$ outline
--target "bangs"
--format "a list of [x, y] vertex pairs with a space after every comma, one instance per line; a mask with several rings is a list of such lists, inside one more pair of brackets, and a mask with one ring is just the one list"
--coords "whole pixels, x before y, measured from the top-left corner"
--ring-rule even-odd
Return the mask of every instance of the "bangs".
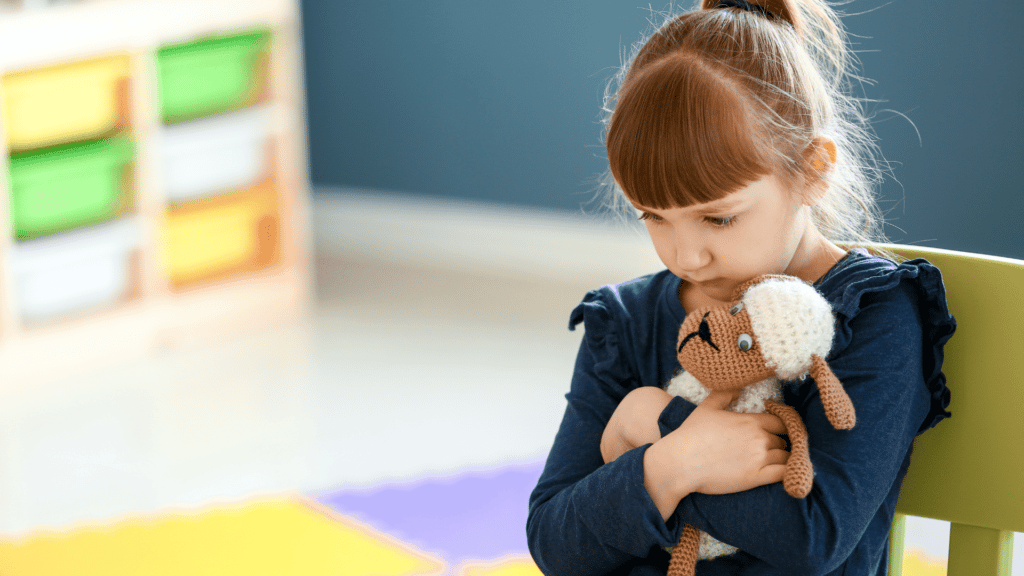
[[740, 96], [744, 89], [729, 79], [725, 70], [680, 53], [674, 53], [646, 66], [635, 76], [626, 76], [609, 126], [606, 145], [611, 172], [627, 197], [640, 205], [661, 209], [687, 206], [717, 200], [772, 172], [771, 163], [762, 152], [765, 142], [748, 102]]

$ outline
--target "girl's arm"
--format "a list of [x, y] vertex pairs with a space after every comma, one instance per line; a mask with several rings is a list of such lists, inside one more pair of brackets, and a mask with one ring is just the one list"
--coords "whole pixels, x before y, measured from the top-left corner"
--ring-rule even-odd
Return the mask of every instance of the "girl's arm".
[[643, 461], [649, 444], [628, 450], [612, 462], [605, 464], [600, 449], [602, 434], [616, 407], [629, 391], [639, 387], [634, 374], [620, 360], [619, 342], [607, 316], [596, 305], [587, 309], [587, 330], [582, 340], [562, 422], [540, 479], [530, 498], [527, 533], [531, 554], [542, 571], [547, 575], [588, 574], [607, 574], [657, 553], [667, 557], [661, 547], [674, 545], [679, 533], [666, 523], [644, 487]]
[[779, 417], [768, 414], [739, 414], [726, 411], [725, 407], [734, 399], [735, 393], [712, 392], [680, 427], [663, 438], [659, 428], [659, 417], [673, 397], [660, 388], [647, 386], [630, 391], [615, 410], [602, 435], [601, 450], [605, 463], [610, 462], [626, 451], [650, 443], [655, 444], [644, 454], [644, 484], [650, 496], [667, 522], [682, 498], [693, 492], [712, 494], [733, 493], [782, 480], [789, 454], [784, 448], [786, 443], [779, 435], [787, 431]]
[[[731, 399], [726, 395], [713, 395], [696, 409], [687, 426], [673, 433], [672, 439], [692, 434], [693, 440], [682, 444], [700, 448], [682, 459], [691, 463], [688, 474], [665, 468], [663, 456], [649, 444], [627, 449], [606, 465], [600, 444], [607, 424], [628, 395], [634, 398], [652, 397], [662, 391], [652, 387], [640, 388], [626, 364], [618, 362], [619, 348], [615, 334], [590, 325], [581, 345], [564, 417], [541, 478], [531, 497], [527, 528], [529, 547], [536, 562], [545, 574], [607, 574], [630, 563], [649, 561], [653, 566], [668, 560], [662, 547], [675, 545], [679, 536], [670, 515], [684, 495], [695, 488], [719, 492], [739, 490], [781, 479], [781, 440], [758, 422], [777, 418], [767, 415], [738, 414], [721, 410]], [[651, 428], [658, 435], [657, 410]], [[653, 484], [660, 480], [668, 481], [660, 487]]]
[[[612, 462], [605, 464], [600, 443], [609, 420], [628, 393], [661, 392], [653, 384], [668, 376], [644, 372], [636, 363], [637, 351], [631, 348], [636, 341], [651, 356], [647, 343], [629, 334], [620, 341], [619, 335], [628, 332], [617, 320], [630, 315], [622, 309], [611, 312], [617, 304], [616, 296], [607, 289], [590, 293], [573, 313], [571, 324], [586, 321], [586, 332], [581, 343], [564, 416], [539, 482], [531, 495], [527, 526], [528, 542], [535, 561], [546, 574], [608, 574], [645, 565], [663, 571], [669, 557], [662, 547], [676, 545], [679, 535], [674, 519], [664, 520], [676, 505], [665, 505], [664, 515], [645, 485], [645, 457], [651, 445], [646, 443], [620, 452]], [[684, 405], [683, 412], [697, 408], [680, 398], [672, 398], [669, 407]], [[678, 325], [670, 320], [674, 327], [660, 331], [669, 334], [678, 331]], [[753, 416], [720, 411], [730, 418]], [[634, 306], [641, 311], [650, 308], [646, 301]], [[671, 341], [667, 346], [670, 355], [675, 346]], [[651, 428], [664, 427], [664, 422], [657, 422]], [[648, 387], [640, 386], [640, 373]]]

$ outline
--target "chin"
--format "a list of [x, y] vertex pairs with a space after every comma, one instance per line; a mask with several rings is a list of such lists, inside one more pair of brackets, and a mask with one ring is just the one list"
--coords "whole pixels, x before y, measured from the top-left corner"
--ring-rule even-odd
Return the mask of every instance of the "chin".
[[725, 279], [707, 281], [696, 285], [699, 290], [706, 296], [715, 300], [722, 302], [731, 302], [733, 292], [740, 283]]

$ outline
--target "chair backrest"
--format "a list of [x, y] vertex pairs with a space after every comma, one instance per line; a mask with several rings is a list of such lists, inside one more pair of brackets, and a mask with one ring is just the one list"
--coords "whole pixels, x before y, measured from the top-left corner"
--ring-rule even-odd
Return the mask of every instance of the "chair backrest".
[[885, 248], [905, 258], [925, 258], [942, 271], [950, 311], [957, 320], [956, 333], [946, 345], [943, 369], [951, 395], [949, 410], [953, 416], [917, 438], [908, 475], [903, 483], [897, 507], [897, 516], [890, 539], [890, 575], [902, 575], [904, 514], [951, 522], [948, 576], [1010, 576], [1013, 532], [1024, 532], [1024, 261], [937, 249], [881, 244]]

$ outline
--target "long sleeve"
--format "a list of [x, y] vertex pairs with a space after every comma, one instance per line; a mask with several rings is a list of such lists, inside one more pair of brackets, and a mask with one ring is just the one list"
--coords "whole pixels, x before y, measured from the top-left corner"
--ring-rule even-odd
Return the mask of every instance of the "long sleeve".
[[626, 565], [631, 560], [648, 556], [654, 548], [673, 544], [673, 530], [668, 529], [643, 485], [643, 455], [649, 445], [633, 449], [605, 466], [600, 451], [600, 440], [605, 426], [621, 399], [640, 383], [626, 363], [609, 311], [591, 294], [579, 310], [586, 318], [586, 332], [582, 340], [567, 401], [565, 414], [539, 483], [531, 496], [527, 528], [530, 550], [542, 571], [549, 575], [576, 574], [606, 574]]

